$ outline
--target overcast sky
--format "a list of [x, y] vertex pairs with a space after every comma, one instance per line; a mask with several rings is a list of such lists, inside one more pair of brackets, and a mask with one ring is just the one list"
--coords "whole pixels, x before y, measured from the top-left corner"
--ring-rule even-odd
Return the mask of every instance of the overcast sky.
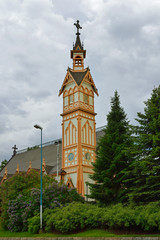
[[110, 101], [116, 89], [120, 96], [121, 104], [127, 114], [128, 118], [132, 124], [135, 123], [134, 119], [139, 111], [143, 112], [144, 106], [143, 102], [149, 98], [153, 88], [160, 84], [160, 0], [0, 0], [0, 161], [5, 159], [9, 160], [12, 154], [12, 148], [15, 143], [19, 150], [36, 145], [40, 143], [40, 132], [32, 126], [37, 123], [43, 127], [43, 142], [51, 141], [61, 137], [61, 130], [62, 96], [58, 98], [58, 93], [65, 76], [67, 67], [72, 67], [72, 61], [70, 58], [70, 51], [76, 38], [76, 30], [74, 23], [78, 18], [82, 27], [81, 34], [81, 39], [87, 52], [85, 62], [85, 66], [90, 67], [91, 73], [99, 92], [99, 97], [95, 96], [96, 126], [99, 127], [106, 124], [106, 116], [110, 109]]

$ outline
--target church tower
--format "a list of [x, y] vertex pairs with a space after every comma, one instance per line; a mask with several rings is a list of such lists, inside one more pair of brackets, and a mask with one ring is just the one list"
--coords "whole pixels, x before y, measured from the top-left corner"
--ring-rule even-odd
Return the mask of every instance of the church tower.
[[61, 114], [62, 118], [62, 168], [66, 173], [64, 177], [64, 182], [70, 187], [76, 187], [79, 193], [83, 196], [88, 193], [88, 188], [86, 184], [87, 181], [90, 182], [89, 175], [92, 174], [92, 164], [95, 160], [96, 139], [95, 124], [94, 100], [94, 94], [98, 95], [98, 91], [96, 87], [90, 72], [90, 68], [84, 68], [84, 60], [86, 56], [86, 51], [81, 43], [79, 29], [83, 28], [79, 25], [79, 21], [77, 19], [77, 23], [73, 24], [77, 27], [76, 41], [71, 52], [71, 59], [73, 59], [73, 68], [68, 68], [66, 75], [60, 90], [59, 91], [59, 96], [63, 93], [63, 113]]

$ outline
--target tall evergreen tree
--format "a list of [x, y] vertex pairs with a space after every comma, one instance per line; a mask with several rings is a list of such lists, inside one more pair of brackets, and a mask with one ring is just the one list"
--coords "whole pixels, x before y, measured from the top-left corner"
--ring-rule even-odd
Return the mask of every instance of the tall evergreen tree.
[[94, 173], [89, 177], [96, 183], [89, 184], [90, 188], [90, 193], [91, 191], [90, 197], [99, 201], [104, 204], [108, 204], [112, 203], [121, 202], [125, 200], [125, 194], [127, 190], [123, 183], [124, 177], [124, 171], [128, 166], [130, 161], [130, 157], [125, 150], [132, 144], [130, 129], [129, 128], [129, 123], [126, 117], [126, 115], [123, 109], [120, 105], [120, 101], [118, 93], [116, 91], [113, 98], [111, 98], [111, 110], [107, 117], [107, 125], [104, 131], [104, 136], [99, 140], [96, 152], [96, 160], [93, 165], [93, 169]]
[[134, 153], [136, 157], [131, 169], [132, 173], [128, 175], [133, 176], [127, 180], [133, 185], [130, 189], [131, 193], [129, 195], [131, 200], [137, 203], [148, 203], [148, 202], [160, 200], [160, 85], [158, 88], [154, 88], [151, 95], [151, 98], [146, 101], [145, 104], [144, 113], [137, 113], [138, 118], [136, 120], [138, 121], [139, 125], [135, 127], [135, 142]]

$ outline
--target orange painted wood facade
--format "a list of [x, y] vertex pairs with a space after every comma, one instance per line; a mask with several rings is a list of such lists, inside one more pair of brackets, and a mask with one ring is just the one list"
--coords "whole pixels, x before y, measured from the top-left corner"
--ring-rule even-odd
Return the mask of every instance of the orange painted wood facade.
[[81, 42], [78, 46], [77, 42], [81, 39], [76, 40], [76, 45], [72, 51], [71, 49], [71, 57], [73, 60], [73, 69], [68, 68], [67, 73], [64, 80], [61, 88], [59, 92], [59, 96], [63, 93], [63, 113], [61, 114], [62, 118], [62, 168], [66, 173], [64, 177], [64, 180], [68, 185], [71, 181], [73, 186], [77, 188], [78, 191], [83, 197], [86, 193], [86, 187], [85, 182], [88, 181], [89, 174], [92, 174], [92, 164], [95, 160], [96, 139], [95, 124], [94, 100], [94, 93], [98, 95], [98, 91], [97, 90], [90, 72], [89, 68], [84, 69], [84, 60], [86, 52], [81, 45]]

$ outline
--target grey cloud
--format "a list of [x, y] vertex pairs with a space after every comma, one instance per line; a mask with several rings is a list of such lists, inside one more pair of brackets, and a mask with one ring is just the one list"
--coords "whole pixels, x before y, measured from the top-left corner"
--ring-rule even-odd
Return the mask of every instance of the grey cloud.
[[68, 66], [72, 67], [72, 60], [70, 60], [70, 51], [72, 48], [72, 43], [76, 39], [74, 22], [79, 19], [82, 26], [81, 35], [81, 40], [84, 41], [84, 46], [87, 51], [87, 56], [85, 62], [85, 66], [90, 66], [91, 73], [99, 92], [99, 97], [95, 97], [96, 117], [97, 127], [101, 126], [106, 124], [106, 115], [110, 109], [110, 97], [113, 96], [115, 89], [119, 92], [122, 105], [127, 113], [129, 119], [133, 123], [138, 111], [143, 111], [144, 106], [143, 102], [147, 99], [153, 88], [159, 84], [160, 38], [159, 16], [160, 5], [154, 1], [150, 0], [145, 1], [144, 6], [141, 0], [133, 1], [118, 1], [114, 0], [110, 1], [105, 1], [95, 0], [93, 6], [93, 1], [89, 0], [80, 0], [52, 1], [34, 0], [30, 1], [10, 0], [0, 1], [0, 47], [1, 51], [0, 60], [0, 77], [1, 81], [0, 102], [0, 130], [1, 134], [0, 141], [0, 149], [1, 161], [5, 158], [9, 159], [12, 153], [11, 147], [16, 143], [19, 149], [38, 144], [39, 142], [39, 135], [33, 128], [33, 123], [38, 123], [44, 125], [44, 141], [49, 141], [61, 137], [61, 129], [62, 97], [58, 98], [58, 92], [64, 79], [66, 72]]
[[[82, 21], [86, 21], [87, 19], [87, 18], [86, 14], [85, 9], [82, 4], [80, 4], [79, 0], [69, 1], [71, 0], [64, 0], [66, 1], [61, 0], [57, 1], [53, 0], [51, 0], [52, 4], [52, 8], [54, 12], [55, 13], [61, 15], [63, 11], [63, 17], [66, 18], [71, 18], [75, 20], [80, 19], [82, 19]], [[66, 10], [64, 11], [62, 9], [62, 8]]]

